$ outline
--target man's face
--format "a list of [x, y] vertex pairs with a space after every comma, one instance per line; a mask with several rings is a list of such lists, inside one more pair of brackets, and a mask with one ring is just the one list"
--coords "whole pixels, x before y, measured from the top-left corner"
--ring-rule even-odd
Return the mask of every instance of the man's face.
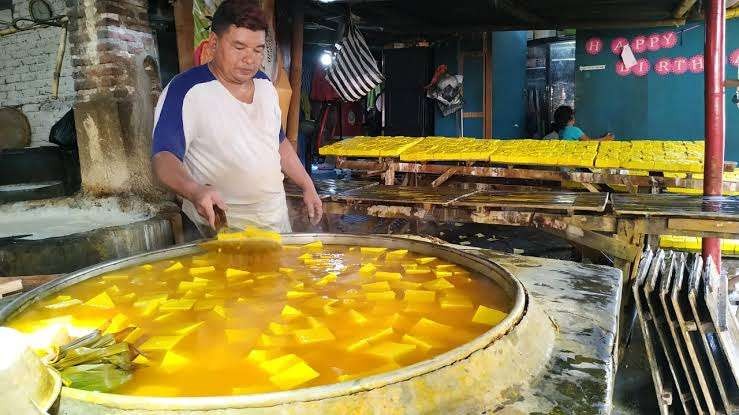
[[215, 41], [215, 61], [223, 72], [226, 77], [232, 82], [243, 83], [247, 82], [253, 78], [259, 69], [262, 63], [265, 44], [265, 31], [253, 31], [246, 28], [242, 28], [231, 25], [228, 30], [219, 36], [214, 34], [210, 35], [215, 38], [210, 40]]

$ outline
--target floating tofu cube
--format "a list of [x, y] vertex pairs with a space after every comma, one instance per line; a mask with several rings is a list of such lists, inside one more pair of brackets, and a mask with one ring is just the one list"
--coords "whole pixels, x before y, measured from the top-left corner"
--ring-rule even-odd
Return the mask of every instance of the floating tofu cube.
[[175, 333], [179, 335], [186, 336], [196, 331], [206, 323], [202, 321], [196, 323], [187, 325], [176, 330]]
[[477, 309], [472, 319], [472, 322], [489, 325], [493, 326], [499, 324], [507, 315], [507, 313], [494, 309], [481, 305]]
[[309, 291], [305, 291], [289, 290], [291, 291], [287, 291], [286, 296], [287, 299], [295, 299], [306, 298], [311, 297], [316, 295], [316, 293], [314, 292]]
[[453, 328], [448, 325], [439, 323], [427, 318], [422, 318], [410, 329], [409, 334], [419, 337], [428, 336], [432, 338], [443, 338], [449, 335], [449, 333], [453, 332]]
[[71, 299], [60, 301], [45, 305], [44, 308], [54, 310], [58, 310], [70, 307], [77, 305], [82, 304], [82, 301], [78, 299], [73, 298], [69, 298]]
[[414, 267], [412, 268], [406, 268], [404, 272], [408, 275], [420, 275], [429, 274], [432, 272], [431, 268], [427, 267]]
[[282, 267], [277, 270], [282, 274], [289, 275], [290, 275], [294, 273], [295, 271], [295, 269], [286, 267]]
[[261, 362], [259, 365], [260, 368], [266, 372], [272, 375], [276, 374], [290, 367], [303, 361], [303, 360], [294, 354], [288, 354]]
[[389, 327], [378, 331], [367, 337], [366, 338], [367, 341], [371, 343], [375, 343], [390, 336], [394, 333], [394, 329], [391, 327]]
[[196, 301], [195, 299], [186, 299], [177, 299], [167, 300], [162, 302], [159, 307], [160, 311], [186, 311], [192, 309]]
[[286, 320], [293, 320], [303, 315], [303, 313], [299, 310], [289, 305], [285, 305], [282, 310], [281, 313], [281, 317]]
[[130, 321], [128, 317], [122, 313], [118, 313], [112, 318], [110, 323], [106, 330], [105, 330], [103, 334], [116, 333], [124, 329], [129, 326]]
[[137, 298], [137, 294], [133, 292], [126, 294], [118, 297], [118, 303], [123, 304], [132, 304], [135, 299]]
[[196, 301], [194, 308], [195, 311], [204, 311], [211, 310], [218, 305], [223, 306], [225, 301], [221, 299], [201, 299]]
[[390, 290], [389, 291], [369, 292], [365, 293], [366, 300], [375, 301], [388, 301], [396, 299], [396, 293]]
[[403, 313], [423, 316], [433, 314], [436, 310], [436, 302], [408, 302], [406, 306], [403, 310]]
[[257, 364], [266, 361], [272, 357], [270, 351], [262, 349], [252, 349], [247, 356], [247, 360]]
[[436, 278], [440, 278], [451, 277], [453, 276], [453, 271], [441, 270], [435, 269], [433, 272]]
[[124, 342], [131, 344], [135, 344], [143, 335], [145, 333], [143, 329], [136, 327], [128, 336], [123, 339]]
[[262, 280], [269, 279], [281, 276], [282, 275], [278, 272], [268, 272], [264, 273], [257, 273], [256, 275], [256, 279], [258, 280]]
[[150, 264], [145, 264], [138, 267], [138, 268], [143, 271], [152, 271], [154, 268], [154, 266]]
[[417, 258], [416, 261], [418, 264], [425, 265], [437, 260], [437, 258], [435, 257], [420, 257], [422, 258]]
[[231, 282], [234, 281], [242, 279], [247, 277], [251, 274], [249, 271], [233, 268], [227, 268], [225, 273], [227, 281]]
[[192, 258], [191, 261], [191, 266], [194, 267], [204, 267], [209, 266], [211, 262], [213, 261], [208, 259], [202, 258]]
[[381, 254], [387, 251], [387, 248], [381, 247], [360, 247], [360, 253], [364, 255], [369, 255], [376, 256]]
[[281, 389], [285, 390], [294, 388], [320, 376], [320, 374], [304, 362], [300, 362], [274, 375], [269, 378], [270, 382]]
[[380, 272], [376, 272], [375, 274], [375, 278], [379, 281], [397, 281], [402, 279], [402, 274], [401, 274], [397, 272], [386, 272], [382, 271]]
[[159, 293], [141, 297], [134, 303], [134, 307], [148, 307], [151, 302], [160, 303], [168, 298], [168, 293]]
[[439, 265], [435, 265], [434, 269], [437, 270], [451, 270], [456, 268], [456, 265], [454, 264], [437, 264]]
[[370, 345], [369, 341], [365, 338], [354, 341], [347, 345], [346, 350], [349, 352], [355, 352], [355, 351], [363, 349], [370, 346]]
[[153, 320], [154, 322], [163, 323], [169, 321], [173, 319], [177, 316], [178, 313], [174, 312], [168, 312], [170, 313], [165, 313], [158, 316]]
[[370, 275], [374, 273], [377, 269], [376, 265], [371, 263], [367, 263], [362, 265], [359, 270], [360, 274], [365, 275]]
[[227, 343], [231, 344], [242, 343], [247, 343], [252, 342], [257, 339], [260, 333], [260, 330], [255, 328], [249, 328], [245, 329], [225, 329], [225, 334]]
[[229, 289], [239, 289], [254, 285], [254, 280], [252, 279], [246, 279], [246, 280], [234, 282], [230, 282], [229, 285]]
[[202, 267], [194, 267], [189, 269], [189, 274], [192, 276], [202, 275], [209, 274], [215, 272], [215, 267], [213, 266], [206, 266]]
[[400, 250], [389, 251], [386, 255], [386, 259], [389, 260], [398, 260], [403, 258], [408, 254], [408, 250], [404, 249], [400, 249]]
[[430, 350], [434, 347], [433, 343], [429, 340], [424, 339], [406, 334], [401, 339], [403, 343], [412, 344], [416, 346], [420, 350], [424, 352], [428, 352]]
[[317, 286], [325, 286], [329, 283], [331, 282], [335, 282], [338, 278], [338, 276], [334, 273], [328, 273], [314, 284]]
[[451, 296], [442, 298], [439, 302], [441, 309], [447, 310], [464, 309], [468, 309], [473, 307], [471, 301], [466, 298], [459, 296]]
[[226, 318], [226, 311], [224, 307], [220, 305], [215, 305], [217, 306], [213, 307], [212, 312], [221, 317], [222, 318]]
[[281, 324], [274, 322], [272, 322], [268, 324], [268, 329], [271, 334], [278, 335], [287, 335], [290, 330], [290, 329], [287, 325]]
[[443, 278], [437, 278], [437, 279], [421, 284], [424, 288], [432, 290], [444, 290], [456, 287], [447, 280]]
[[108, 309], [114, 308], [115, 305], [110, 297], [106, 292], [103, 292], [84, 303], [86, 305], [99, 308]]
[[143, 352], [152, 351], [168, 351], [174, 347], [182, 340], [183, 336], [153, 336], [140, 345], [138, 349]]
[[323, 243], [319, 240], [303, 245], [301, 249], [306, 250], [310, 252], [314, 252], [319, 251], [323, 249]]
[[180, 262], [178, 261], [166, 268], [163, 272], [168, 273], [173, 272], [184, 269], [184, 265]]
[[397, 289], [405, 290], [408, 289], [415, 289], [420, 288], [422, 284], [418, 282], [404, 281], [392, 281], [390, 284], [392, 288]]
[[276, 336], [272, 336], [265, 334], [259, 336], [258, 344], [261, 346], [277, 348], [281, 347], [285, 347], [289, 345], [289, 341], [286, 337]]
[[379, 282], [364, 284], [361, 287], [363, 291], [368, 292], [378, 292], [387, 291], [391, 289], [389, 283], [386, 281], [381, 281]]
[[436, 296], [436, 292], [434, 291], [420, 290], [408, 289], [404, 291], [404, 300], [409, 302], [430, 303], [435, 302]]
[[411, 344], [391, 342], [384, 342], [372, 347], [365, 352], [367, 353], [385, 359], [394, 361], [407, 355], [415, 351], [417, 347], [415, 344]]
[[141, 354], [140, 353], [137, 357], [132, 360], [133, 363], [147, 366], [151, 365], [151, 361], [148, 358]]
[[395, 313], [390, 316], [388, 320], [388, 324], [394, 331], [398, 331], [402, 332], [406, 331], [416, 322], [416, 318], [400, 313]]
[[303, 261], [309, 259], [313, 259], [313, 255], [309, 253], [305, 253], [301, 255], [296, 258], [300, 260]]
[[318, 319], [314, 317], [310, 316], [308, 316], [307, 318], [306, 316], [306, 321], [311, 328], [321, 327], [325, 325]]
[[327, 306], [331, 306], [337, 303], [340, 300], [324, 296], [314, 297], [307, 300], [303, 303], [303, 306], [313, 309], [322, 309]]
[[126, 274], [107, 274], [102, 276], [102, 279], [107, 282], [124, 281], [128, 280], [129, 276]]
[[296, 330], [294, 333], [296, 340], [299, 344], [311, 344], [335, 340], [335, 336], [333, 334], [329, 329], [324, 326], [308, 329]]
[[177, 371], [185, 367], [190, 363], [190, 359], [183, 356], [170, 350], [165, 355], [160, 364], [159, 368], [163, 371], [167, 373], [172, 373]]
[[352, 309], [351, 308], [348, 312], [348, 314], [349, 318], [356, 324], [362, 325], [366, 323], [368, 320], [366, 317], [357, 311]]
[[203, 282], [185, 281], [181, 281], [178, 285], [177, 292], [181, 293], [185, 293], [192, 290], [197, 289], [204, 289], [207, 285], [208, 284]]

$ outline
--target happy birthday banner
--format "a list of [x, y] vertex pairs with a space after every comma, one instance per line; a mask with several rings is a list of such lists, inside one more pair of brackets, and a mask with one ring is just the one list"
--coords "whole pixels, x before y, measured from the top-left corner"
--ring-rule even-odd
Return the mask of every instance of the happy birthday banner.
[[[638, 35], [629, 40], [624, 37], [614, 38], [610, 43], [610, 52], [619, 57], [614, 66], [615, 72], [621, 77], [631, 76], [644, 77], [652, 70], [660, 76], [681, 75], [688, 73], [698, 74], [704, 72], [704, 54], [698, 54], [690, 56], [662, 57], [652, 61], [646, 57], [637, 57], [636, 64], [628, 68], [620, 58], [622, 52], [625, 46], [629, 46], [635, 55], [651, 52], [656, 52], [663, 49], [671, 49], [678, 45], [678, 31], [667, 31], [645, 35]], [[589, 37], [584, 44], [586, 54], [594, 56], [600, 55], [603, 51], [605, 42], [599, 37]], [[730, 53], [727, 60], [730, 65], [739, 67], [739, 47]]]

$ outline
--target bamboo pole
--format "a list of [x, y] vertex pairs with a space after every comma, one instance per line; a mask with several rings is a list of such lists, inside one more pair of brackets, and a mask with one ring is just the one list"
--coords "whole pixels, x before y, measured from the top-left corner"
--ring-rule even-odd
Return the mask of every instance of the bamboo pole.
[[174, 4], [174, 9], [176, 36], [178, 53], [179, 67], [180, 71], [183, 72], [192, 67], [194, 63], [194, 29], [193, 4], [193, 0], [177, 0]]
[[302, 1], [298, 0], [293, 3], [293, 21], [292, 30], [290, 80], [290, 84], [292, 91], [287, 122], [287, 137], [296, 149], [299, 129], [300, 109], [301, 91], [304, 26], [304, 13]]
[[52, 85], [52, 98], [58, 98], [59, 94], [59, 86], [61, 70], [62, 70], [63, 59], [66, 49], [66, 43], [68, 32], [68, 27], [66, 21], [65, 21], [61, 28], [62, 31], [56, 57], [55, 65], [55, 69], [53, 74]]

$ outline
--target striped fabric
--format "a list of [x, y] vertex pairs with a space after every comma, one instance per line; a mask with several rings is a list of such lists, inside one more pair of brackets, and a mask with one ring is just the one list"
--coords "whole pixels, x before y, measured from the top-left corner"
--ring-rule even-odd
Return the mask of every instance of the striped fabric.
[[353, 23], [349, 22], [346, 34], [339, 44], [339, 49], [332, 64], [327, 72], [327, 79], [344, 101], [353, 102], [363, 97], [377, 85], [383, 82], [384, 78], [380, 72], [362, 35]]

